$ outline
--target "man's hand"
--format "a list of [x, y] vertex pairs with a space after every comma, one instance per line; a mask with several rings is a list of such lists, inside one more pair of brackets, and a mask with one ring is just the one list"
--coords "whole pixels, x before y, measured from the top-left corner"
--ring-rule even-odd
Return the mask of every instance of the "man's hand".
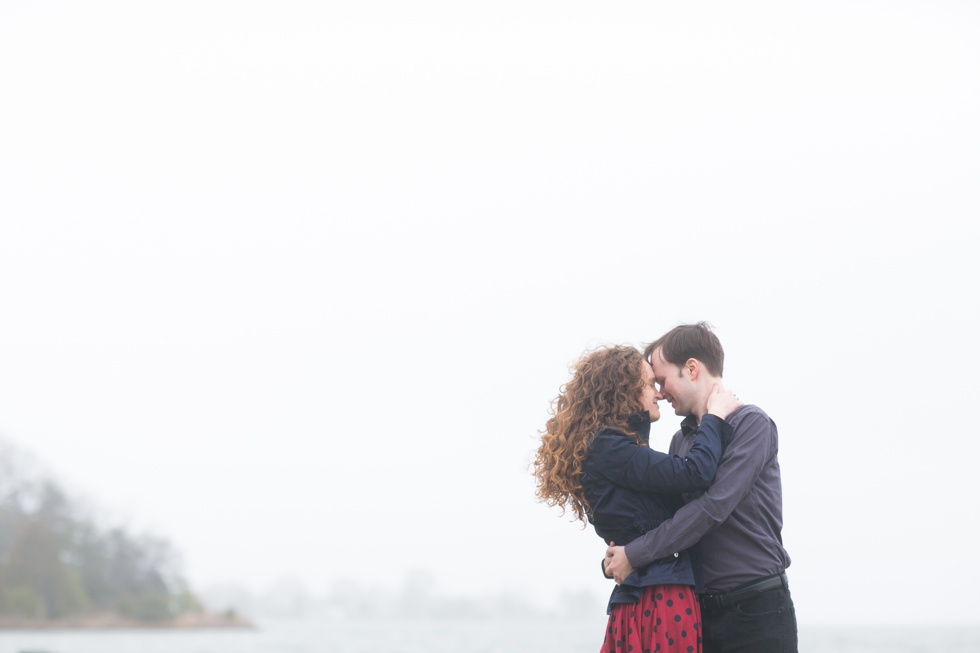
[[607, 549], [604, 561], [604, 569], [607, 576], [612, 576], [615, 580], [617, 584], [621, 584], [634, 570], [627, 557], [623, 546], [616, 546], [613, 541]]

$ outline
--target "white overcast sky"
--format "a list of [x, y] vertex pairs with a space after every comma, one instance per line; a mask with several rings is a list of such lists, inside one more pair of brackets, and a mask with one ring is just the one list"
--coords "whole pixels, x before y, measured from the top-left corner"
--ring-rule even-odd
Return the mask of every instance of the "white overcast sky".
[[[597, 571], [603, 543], [534, 500], [528, 458], [570, 362], [597, 343], [643, 344], [679, 322], [708, 320], [727, 346], [726, 379], [742, 398], [766, 408], [780, 428], [790, 575], [801, 622], [976, 622], [974, 596], [980, 577], [975, 551], [977, 435], [972, 416], [978, 395], [977, 295], [980, 156], [980, 5], [970, 2], [584, 2], [578, 1], [72, 2], [6, 0], [0, 14], [0, 436], [37, 456], [74, 492], [135, 525], [167, 537], [181, 550], [194, 586], [231, 582], [258, 589], [290, 576], [318, 591], [339, 577], [397, 588], [413, 569], [431, 572], [437, 593], [511, 592], [548, 601], [563, 590], [609, 591]], [[678, 421], [666, 405], [652, 443], [665, 448]]]

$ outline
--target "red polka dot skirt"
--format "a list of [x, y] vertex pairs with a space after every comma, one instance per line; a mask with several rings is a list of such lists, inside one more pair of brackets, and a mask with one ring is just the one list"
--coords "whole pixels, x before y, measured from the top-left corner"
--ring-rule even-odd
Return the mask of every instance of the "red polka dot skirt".
[[692, 587], [685, 585], [660, 585], [645, 588], [638, 603], [614, 605], [609, 616], [606, 634], [600, 653], [701, 653], [701, 619], [699, 603]]

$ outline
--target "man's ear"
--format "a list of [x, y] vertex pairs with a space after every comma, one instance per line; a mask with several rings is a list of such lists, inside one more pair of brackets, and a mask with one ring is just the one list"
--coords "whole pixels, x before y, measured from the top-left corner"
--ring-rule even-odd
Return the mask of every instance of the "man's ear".
[[689, 358], [685, 363], [684, 369], [687, 371], [692, 381], [696, 381], [700, 373], [700, 369], [701, 365], [700, 361], [694, 358]]

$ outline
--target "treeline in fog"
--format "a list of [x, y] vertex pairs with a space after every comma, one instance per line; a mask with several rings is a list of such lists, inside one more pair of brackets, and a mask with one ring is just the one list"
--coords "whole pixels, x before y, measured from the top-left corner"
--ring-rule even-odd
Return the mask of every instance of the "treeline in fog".
[[114, 616], [125, 620], [157, 622], [169, 620], [186, 613], [201, 613], [201, 606], [179, 573], [175, 551], [169, 543], [161, 538], [131, 533], [124, 526], [102, 526], [79, 505], [71, 500], [57, 482], [40, 471], [31, 456], [0, 440], [0, 621], [7, 623], [63, 620], [91, 615]]

